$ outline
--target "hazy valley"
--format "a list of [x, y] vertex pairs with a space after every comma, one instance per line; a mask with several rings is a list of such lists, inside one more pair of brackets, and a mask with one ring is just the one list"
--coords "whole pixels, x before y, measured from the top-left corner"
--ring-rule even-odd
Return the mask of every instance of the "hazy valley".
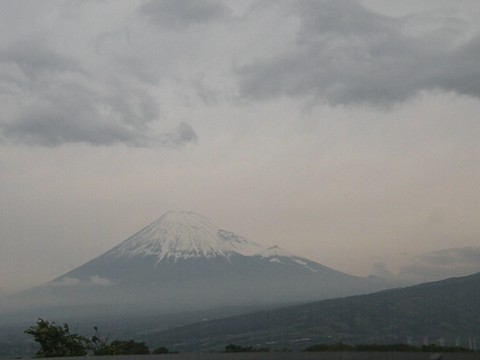
[[189, 212], [171, 212], [164, 215], [104, 254], [45, 284], [3, 298], [0, 314], [3, 354], [31, 354], [33, 343], [22, 331], [39, 318], [74, 324], [82, 332], [87, 333], [97, 325], [104, 333], [117, 338], [136, 338], [154, 346], [168, 346], [177, 351], [221, 351], [228, 343], [253, 344], [278, 350], [286, 348], [297, 351], [316, 343], [420, 343], [424, 341], [457, 343], [467, 347], [478, 334], [476, 319], [480, 319], [480, 284], [478, 275], [392, 290], [383, 290], [398, 287], [401, 283], [377, 277], [362, 278], [343, 273], [298, 256], [276, 246], [264, 246], [220, 228], [201, 215]]

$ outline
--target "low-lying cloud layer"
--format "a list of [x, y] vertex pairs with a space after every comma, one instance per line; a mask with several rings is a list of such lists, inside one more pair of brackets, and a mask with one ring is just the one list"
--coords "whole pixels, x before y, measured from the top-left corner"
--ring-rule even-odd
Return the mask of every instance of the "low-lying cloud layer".
[[77, 278], [69, 277], [64, 277], [58, 280], [53, 281], [48, 284], [48, 286], [59, 287], [57, 286], [64, 287], [89, 286], [110, 286], [115, 283], [110, 280], [97, 275], [94, 275], [85, 280], [81, 280]]
[[399, 276], [403, 279], [410, 281], [420, 282], [425, 281], [433, 281], [447, 278], [449, 277], [469, 275], [480, 271], [480, 247], [467, 247], [463, 248], [445, 249], [427, 253], [417, 257], [410, 263], [402, 267], [399, 272]]

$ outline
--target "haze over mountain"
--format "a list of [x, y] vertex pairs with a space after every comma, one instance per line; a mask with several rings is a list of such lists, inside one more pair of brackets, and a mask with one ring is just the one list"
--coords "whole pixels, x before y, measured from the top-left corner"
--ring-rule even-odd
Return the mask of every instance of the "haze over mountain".
[[193, 324], [178, 328], [150, 334], [146, 339], [151, 345], [162, 344], [183, 351], [221, 349], [230, 343], [249, 345], [255, 344], [279, 349], [286, 347], [300, 349], [312, 344], [327, 343], [410, 343], [416, 345], [428, 343], [473, 347], [480, 334], [478, 323], [480, 319], [480, 273], [472, 275], [379, 292], [378, 293], [326, 300], [305, 304]]
[[197, 310], [222, 306], [244, 306], [287, 303], [328, 298], [369, 292], [389, 286], [386, 282], [376, 278], [360, 278], [337, 271], [302, 257], [296, 256], [285, 250], [275, 246], [267, 247], [248, 240], [243, 237], [222, 229], [200, 214], [189, 212], [169, 212], [107, 252], [46, 284], [30, 289], [12, 296], [9, 309], [31, 311], [38, 317], [62, 312], [81, 315], [99, 313], [163, 313], [169, 311]]

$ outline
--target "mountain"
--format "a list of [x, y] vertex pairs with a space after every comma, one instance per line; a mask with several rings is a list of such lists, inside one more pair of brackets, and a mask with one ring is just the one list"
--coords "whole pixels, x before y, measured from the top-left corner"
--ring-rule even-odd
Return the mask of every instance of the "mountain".
[[480, 339], [480, 272], [473, 275], [380, 292], [372, 294], [325, 300], [306, 304], [194, 324], [149, 335], [145, 340], [154, 346], [160, 344], [175, 350], [220, 350], [230, 343], [271, 347], [279, 349], [286, 347], [295, 350], [301, 349], [313, 344], [354, 343], [409, 343], [421, 346], [424, 342], [467, 347], [474, 347], [475, 338]]
[[233, 233], [220, 228], [201, 215], [189, 212], [169, 212], [107, 252], [46, 284], [19, 293], [10, 298], [15, 309], [33, 310], [31, 312], [45, 317], [60, 313], [84, 315], [91, 314], [165, 313], [174, 311], [197, 310], [225, 306], [238, 306], [296, 302], [370, 292], [389, 285], [376, 278], [360, 278], [337, 271], [305, 258], [296, 256], [276, 246], [265, 247]]

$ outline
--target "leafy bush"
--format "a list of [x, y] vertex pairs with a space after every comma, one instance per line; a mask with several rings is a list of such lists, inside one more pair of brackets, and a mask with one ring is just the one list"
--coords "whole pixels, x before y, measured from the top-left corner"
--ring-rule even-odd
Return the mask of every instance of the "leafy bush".
[[54, 322], [50, 323], [40, 318], [35, 325], [25, 330], [25, 333], [33, 336], [35, 341], [40, 344], [40, 348], [36, 353], [36, 357], [60, 357], [83, 356], [87, 355], [90, 344], [90, 340], [80, 335], [70, 333], [69, 327], [66, 323], [62, 326], [58, 325]]
[[153, 354], [168, 354], [169, 352], [168, 348], [164, 347], [161, 347], [157, 348], [153, 350]]
[[51, 323], [40, 318], [35, 325], [25, 330], [25, 333], [32, 335], [35, 341], [40, 345], [40, 349], [36, 353], [36, 357], [46, 358], [47, 357], [62, 357], [85, 356], [89, 354], [98, 355], [126, 355], [149, 354], [149, 350], [144, 342], [138, 342], [132, 339], [128, 340], [115, 340], [110, 343], [108, 341], [108, 337], [103, 337], [99, 335], [97, 327], [94, 327], [95, 331], [95, 335], [90, 339], [78, 334], [70, 333], [69, 327], [66, 323], [62, 326], [58, 325], [54, 322]]
[[132, 339], [128, 340], [117, 340], [113, 341], [102, 349], [102, 353], [96, 353], [93, 355], [134, 355], [149, 354], [149, 350], [147, 346], [146, 346], [144, 342], [138, 342]]
[[269, 352], [269, 348], [255, 348], [251, 346], [244, 347], [244, 346], [237, 345], [233, 344], [230, 344], [225, 347], [225, 353], [230, 353], [249, 352]]

